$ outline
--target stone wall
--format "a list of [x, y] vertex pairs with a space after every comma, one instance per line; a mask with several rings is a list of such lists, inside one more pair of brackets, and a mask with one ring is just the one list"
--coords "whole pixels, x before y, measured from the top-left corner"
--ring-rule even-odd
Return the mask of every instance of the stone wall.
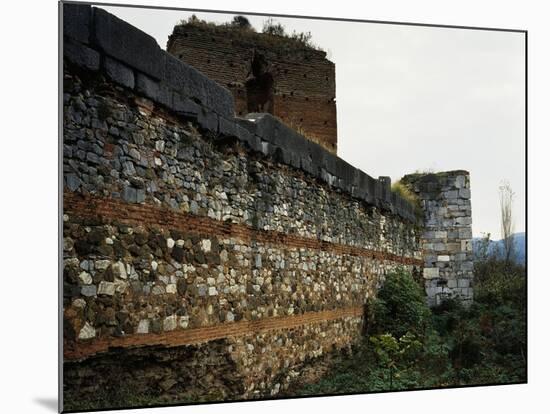
[[[251, 102], [257, 94], [251, 86], [257, 79], [266, 78], [264, 85], [267, 94], [271, 88], [271, 93], [262, 100], [267, 102], [261, 112], [268, 112], [276, 116], [284, 123], [335, 154], [337, 147], [337, 136], [335, 90], [335, 64], [326, 59], [326, 53], [312, 48], [290, 38], [259, 33], [230, 26], [218, 26], [201, 23], [177, 24], [168, 40], [167, 51], [183, 61], [191, 65], [231, 91], [234, 97], [236, 114], [240, 116], [259, 111]], [[254, 70], [254, 63], [260, 61], [261, 69]]]
[[419, 273], [423, 264], [419, 243], [421, 226], [411, 205], [390, 191], [388, 179], [375, 180], [267, 114], [252, 114], [245, 118], [234, 118], [233, 100], [229, 91], [159, 48], [151, 37], [100, 9], [64, 4], [63, 160], [63, 201], [64, 393], [68, 407], [101, 408], [98, 393], [125, 387], [152, 390], [173, 400], [212, 393], [219, 399], [250, 398], [275, 395], [287, 386], [304, 362], [350, 345], [361, 335], [364, 302], [374, 295], [387, 273], [400, 266]]
[[405, 176], [402, 180], [420, 199], [425, 217], [425, 225], [422, 237], [422, 247], [424, 254], [424, 267], [423, 274], [425, 281], [426, 291], [430, 305], [438, 305], [444, 298], [456, 297], [469, 304], [473, 299], [473, 265], [470, 179], [468, 171], [450, 171], [430, 174], [413, 174]]

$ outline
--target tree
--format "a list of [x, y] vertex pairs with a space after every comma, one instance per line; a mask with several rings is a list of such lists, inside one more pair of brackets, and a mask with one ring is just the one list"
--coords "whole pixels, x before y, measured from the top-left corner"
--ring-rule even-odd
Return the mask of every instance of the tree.
[[514, 225], [512, 211], [513, 200], [515, 194], [512, 190], [510, 184], [504, 180], [499, 188], [500, 194], [501, 224], [501, 234], [503, 241], [503, 253], [505, 262], [508, 266], [513, 257], [514, 251], [514, 235], [513, 237]]
[[234, 16], [233, 21], [232, 19], [231, 25], [245, 29], [251, 29], [251, 25], [248, 19], [245, 17], [241, 15], [236, 15], [238, 16]]

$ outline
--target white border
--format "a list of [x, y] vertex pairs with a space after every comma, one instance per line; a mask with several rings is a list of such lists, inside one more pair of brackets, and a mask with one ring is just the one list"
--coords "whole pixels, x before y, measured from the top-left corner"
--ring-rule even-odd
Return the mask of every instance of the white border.
[[[0, 404], [3, 412], [55, 412], [57, 393], [57, 218], [57, 2], [53, 0], [13, 2], [4, 6], [1, 29], [2, 49], [2, 160], [0, 164], [2, 181], [2, 231], [0, 257], [3, 294], [0, 300], [2, 338], [1, 367], [3, 394]], [[496, 412], [500, 413], [543, 412], [548, 405], [547, 394], [549, 332], [547, 300], [550, 288], [542, 260], [546, 257], [548, 189], [546, 169], [548, 153], [546, 142], [550, 138], [547, 104], [550, 68], [548, 48], [549, 28], [543, 2], [527, 2], [499, 0], [468, 0], [448, 1], [410, 0], [314, 2], [280, 0], [276, 2], [203, 0], [188, 1], [142, 0], [141, 4], [196, 8], [227, 9], [259, 12], [473, 26], [525, 29], [529, 30], [529, 210], [529, 385], [521, 385], [339, 397], [167, 408], [152, 410], [125, 410], [126, 413], [172, 412], [205, 413], [279, 413], [286, 410], [309, 412], [355, 412], [458, 413]], [[120, 0], [130, 4], [138, 2]]]

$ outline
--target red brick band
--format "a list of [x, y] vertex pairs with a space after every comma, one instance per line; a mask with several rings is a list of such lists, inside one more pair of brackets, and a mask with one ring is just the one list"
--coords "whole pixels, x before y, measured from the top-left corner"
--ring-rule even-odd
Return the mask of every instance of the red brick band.
[[97, 197], [70, 192], [64, 192], [64, 213], [81, 218], [93, 218], [106, 223], [116, 220], [126, 224], [136, 224], [156, 226], [160, 228], [173, 229], [200, 235], [206, 234], [220, 237], [234, 237], [247, 241], [251, 240], [293, 248], [305, 248], [363, 257], [380, 260], [385, 260], [407, 265], [423, 266], [423, 261], [415, 258], [400, 256], [392, 253], [376, 251], [368, 249], [299, 236], [276, 231], [268, 231], [255, 229], [248, 225], [223, 222], [212, 218], [185, 213], [147, 204], [130, 204], [118, 199]]
[[265, 318], [253, 321], [241, 321], [233, 323], [225, 323], [212, 326], [179, 330], [157, 334], [135, 334], [119, 337], [101, 338], [89, 341], [65, 342], [64, 347], [64, 360], [75, 360], [82, 359], [101, 352], [106, 352], [111, 348], [125, 348], [145, 346], [162, 346], [171, 347], [196, 344], [223, 338], [248, 335], [275, 330], [296, 328], [308, 324], [314, 324], [349, 317], [358, 317], [363, 315], [363, 306], [352, 307], [325, 311], [309, 312], [299, 315]]

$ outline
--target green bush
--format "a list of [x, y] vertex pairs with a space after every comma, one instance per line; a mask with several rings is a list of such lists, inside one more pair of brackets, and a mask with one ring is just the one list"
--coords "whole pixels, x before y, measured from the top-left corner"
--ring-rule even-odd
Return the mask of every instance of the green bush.
[[314, 384], [308, 384], [288, 395], [315, 395], [356, 392], [364, 392], [467, 385], [501, 384], [522, 382], [526, 380], [525, 270], [520, 267], [508, 265], [491, 258], [486, 258], [476, 263], [475, 302], [468, 307], [464, 307], [461, 301], [451, 299], [430, 310], [425, 303], [423, 289], [403, 269], [388, 275], [376, 299], [368, 302], [366, 320], [367, 327], [366, 336], [354, 350], [351, 356], [338, 355], [330, 372]]
[[423, 336], [429, 323], [430, 311], [426, 303], [425, 295], [423, 290], [410, 274], [401, 269], [387, 275], [383, 286], [378, 293], [377, 299], [373, 301], [369, 307], [372, 314], [373, 324], [373, 331], [379, 333], [391, 333], [394, 337], [399, 338], [409, 332], [419, 336]]

